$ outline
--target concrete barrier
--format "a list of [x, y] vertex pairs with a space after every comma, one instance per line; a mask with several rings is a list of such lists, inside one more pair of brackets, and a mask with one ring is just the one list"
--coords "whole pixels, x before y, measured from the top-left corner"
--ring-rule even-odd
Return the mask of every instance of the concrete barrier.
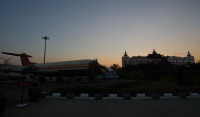
[[124, 101], [125, 100], [131, 100], [131, 94], [123, 94]]
[[102, 100], [103, 99], [103, 95], [101, 94], [95, 94], [95, 100]]
[[131, 97], [132, 100], [134, 100], [137, 99], [135, 100], [140, 99], [152, 99], [152, 97], [148, 97], [144, 94], [137, 94], [137, 97]]
[[158, 93], [153, 93], [151, 94], [152, 98], [153, 99], [160, 99], [160, 97]]
[[173, 94], [171, 93], [164, 93], [164, 96], [160, 96], [160, 99], [180, 99], [180, 97], [178, 96], [173, 96]]
[[47, 95], [47, 92], [41, 92], [40, 98], [41, 98], [45, 99]]
[[190, 93], [190, 96], [186, 97], [189, 98], [200, 98], [200, 94], [198, 93]]
[[61, 93], [53, 93], [52, 96], [52, 98], [60, 98], [61, 97]]
[[66, 95], [66, 99], [74, 99], [74, 93], [67, 93]]
[[187, 99], [187, 97], [185, 93], [179, 93], [176, 95], [180, 97], [180, 99]]
[[94, 97], [89, 97], [87, 93], [81, 93], [80, 97], [74, 97], [74, 99], [81, 99], [94, 100], [96, 98]]

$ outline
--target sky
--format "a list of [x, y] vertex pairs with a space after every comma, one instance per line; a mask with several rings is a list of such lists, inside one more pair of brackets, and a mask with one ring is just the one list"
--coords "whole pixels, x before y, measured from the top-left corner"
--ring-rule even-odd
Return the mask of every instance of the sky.
[[[126, 51], [129, 57], [136, 56], [146, 56], [151, 53], [155, 49], [157, 53], [164, 55], [184, 57], [188, 51], [195, 57], [195, 60], [200, 60], [200, 0], [0, 0], [0, 52], [25, 53], [34, 57], [29, 60], [38, 63], [43, 63], [44, 57], [44, 48], [45, 42], [42, 38], [43, 36], [47, 36], [51, 39], [46, 41], [46, 62], [52, 62], [73, 60], [86, 59], [92, 59], [97, 58], [99, 63], [108, 67], [113, 64], [117, 64], [122, 65], [122, 57]], [[11, 57], [10, 63], [14, 65], [21, 65], [20, 58], [15, 56], [5, 55], [0, 53], [0, 57], [6, 59]], [[0, 59], [0, 63], [4, 62]]]

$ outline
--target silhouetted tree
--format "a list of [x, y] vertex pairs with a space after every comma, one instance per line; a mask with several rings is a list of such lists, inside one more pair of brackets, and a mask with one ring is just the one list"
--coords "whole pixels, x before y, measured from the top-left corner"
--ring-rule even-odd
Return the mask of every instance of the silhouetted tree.
[[[1, 59], [5, 61], [1, 64], [0, 65], [0, 70], [9, 70], [13, 68], [10, 67], [10, 62], [8, 61], [12, 58], [7, 59], [1, 58]], [[4, 83], [0, 83], [0, 98], [5, 96], [6, 92], [5, 91], [6, 86], [6, 82], [2, 82]], [[2, 71], [3, 75], [1, 76], [3, 81], [4, 81], [8, 80], [5, 78], [7, 78], [5, 74], [7, 72], [3, 71]]]
[[120, 87], [120, 79], [123, 75], [124, 77], [124, 73], [121, 67], [117, 64], [114, 64], [109, 67], [111, 68], [117, 73], [119, 80], [119, 89]]
[[97, 59], [93, 59], [95, 60], [90, 63], [87, 72], [88, 70], [88, 78], [92, 81], [94, 81], [94, 77], [96, 76], [96, 84], [98, 87], [97, 75], [104, 75], [104, 74], [107, 70], [105, 66], [99, 64]]

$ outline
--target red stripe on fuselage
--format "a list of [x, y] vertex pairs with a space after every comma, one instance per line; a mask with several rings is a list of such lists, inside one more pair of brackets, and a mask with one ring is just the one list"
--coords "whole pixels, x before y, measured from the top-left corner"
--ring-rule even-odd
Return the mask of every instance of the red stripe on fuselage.
[[55, 67], [43, 68], [37, 68], [40, 69], [58, 69], [71, 68], [77, 68], [90, 67], [88, 66], [77, 66], [73, 67]]

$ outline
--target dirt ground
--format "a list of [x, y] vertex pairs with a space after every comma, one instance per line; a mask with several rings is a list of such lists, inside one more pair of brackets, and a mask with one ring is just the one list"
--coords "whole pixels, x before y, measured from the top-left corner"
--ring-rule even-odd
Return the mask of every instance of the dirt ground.
[[[6, 83], [6, 92], [7, 92], [6, 96], [8, 101], [7, 104], [7, 108], [9, 108], [21, 103], [22, 97], [22, 87], [18, 87], [18, 83], [16, 82], [8, 82], [10, 83]], [[79, 81], [73, 81], [69, 82], [46, 82], [40, 83], [40, 86], [39, 86], [42, 91], [42, 92], [46, 92], [50, 91], [52, 87], [59, 86], [93, 86], [91, 85], [96, 86], [96, 83], [86, 83]], [[29, 103], [28, 91], [29, 87], [30, 89], [31, 87], [30, 83], [29, 85], [24, 87], [23, 100], [24, 103]], [[100, 81], [102, 82], [98, 83], [98, 86], [103, 86], [101, 85], [109, 84], [118, 83], [118, 81]]]

